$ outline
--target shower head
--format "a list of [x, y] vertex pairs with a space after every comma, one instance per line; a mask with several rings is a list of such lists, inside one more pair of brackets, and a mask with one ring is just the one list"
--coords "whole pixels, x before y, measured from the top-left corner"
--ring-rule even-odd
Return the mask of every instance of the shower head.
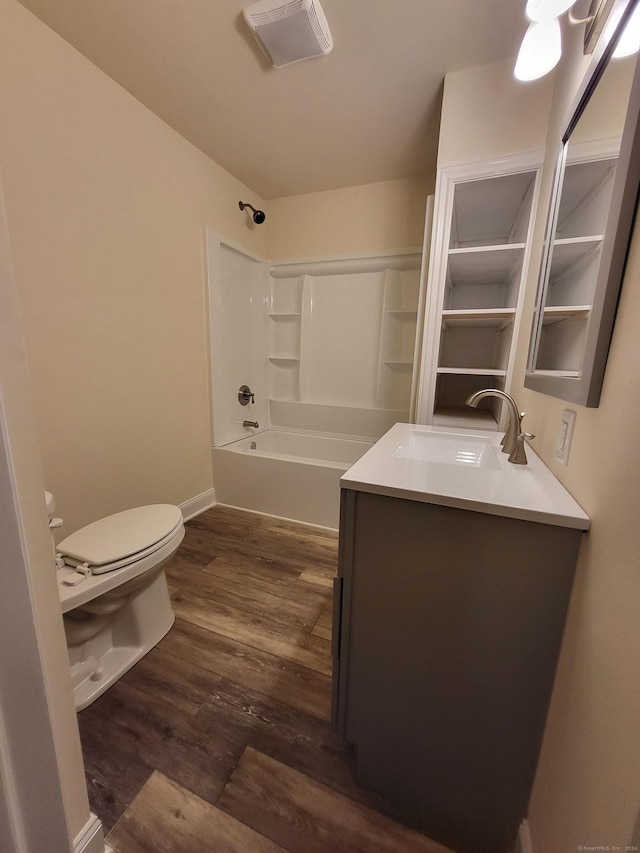
[[265, 221], [266, 217], [265, 213], [261, 210], [255, 209], [251, 204], [240, 201], [239, 206], [240, 210], [244, 210], [245, 207], [248, 207], [253, 213], [253, 220], [255, 224], [261, 224]]

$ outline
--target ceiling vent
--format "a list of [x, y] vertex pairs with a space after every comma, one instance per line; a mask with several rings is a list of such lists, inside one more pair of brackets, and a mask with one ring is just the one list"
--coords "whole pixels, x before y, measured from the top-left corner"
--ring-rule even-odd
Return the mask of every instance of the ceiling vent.
[[293, 0], [286, 2], [279, 0], [259, 0], [243, 10], [244, 19], [268, 55], [273, 65], [277, 68], [312, 57], [327, 54], [332, 50], [333, 44], [327, 21], [320, 4], [319, 0]]

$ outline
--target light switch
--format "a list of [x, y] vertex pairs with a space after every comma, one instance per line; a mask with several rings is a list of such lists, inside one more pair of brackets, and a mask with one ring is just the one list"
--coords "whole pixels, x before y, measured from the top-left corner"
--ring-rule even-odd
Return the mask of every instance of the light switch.
[[576, 417], [576, 412], [572, 410], [566, 409], [562, 412], [560, 427], [556, 444], [555, 453], [555, 458], [565, 465], [567, 465]]

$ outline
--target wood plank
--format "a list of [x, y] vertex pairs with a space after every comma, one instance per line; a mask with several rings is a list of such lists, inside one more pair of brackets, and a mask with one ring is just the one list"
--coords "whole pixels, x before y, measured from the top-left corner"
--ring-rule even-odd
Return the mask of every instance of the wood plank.
[[289, 562], [302, 564], [311, 562], [327, 566], [335, 566], [337, 559], [337, 532], [331, 531], [223, 507], [217, 507], [199, 515], [187, 524], [198, 530], [212, 534], [212, 541], [219, 547], [278, 561], [281, 566]]
[[322, 637], [330, 641], [332, 634], [332, 612], [329, 610], [322, 610], [317, 621], [312, 630], [313, 635]]
[[216, 853], [284, 853], [280, 847], [169, 779], [155, 771], [105, 840], [120, 853]]
[[342, 853], [397, 853], [402, 850], [418, 853], [452, 853], [448, 849], [417, 832], [401, 825], [365, 806], [354, 802], [299, 772], [247, 746], [238, 765], [218, 801], [218, 807], [290, 851], [299, 850], [308, 853], [333, 853], [337, 848]]
[[[198, 595], [209, 600], [217, 606], [239, 610], [284, 626], [311, 632], [322, 608], [321, 604], [307, 601], [301, 595], [296, 599], [284, 599], [254, 585], [243, 584], [228, 580], [216, 574], [203, 570], [198, 581]], [[180, 596], [174, 594], [173, 602], [180, 601]], [[189, 586], [183, 585], [182, 589], [188, 593]], [[216, 560], [209, 566], [215, 566]]]
[[230, 729], [239, 734], [246, 745], [291, 767], [332, 788], [337, 791], [393, 817], [402, 816], [396, 806], [377, 794], [362, 787], [355, 782], [352, 767], [353, 751], [337, 739], [327, 721], [319, 719], [232, 681], [223, 679], [197, 714], [197, 724], [214, 739], [217, 732]]
[[267, 565], [250, 557], [231, 559], [225, 556], [219, 556], [202, 570], [204, 574], [211, 574], [229, 581], [264, 591], [290, 600], [301, 601], [324, 607], [331, 603], [331, 596], [324, 588], [311, 588], [306, 584], [301, 584], [299, 578], [299, 572], [284, 571], [272, 565]]
[[185, 592], [179, 592], [172, 601], [175, 612], [178, 617], [193, 624], [260, 650], [265, 651], [328, 676], [331, 676], [332, 664], [329, 642], [322, 638], [313, 636], [309, 633], [244, 611], [201, 596]]
[[122, 711], [122, 705], [112, 689], [77, 715], [84, 761], [87, 789], [91, 810], [98, 815], [106, 833], [114, 825], [131, 801], [153, 772], [153, 755], [143, 755], [136, 747], [132, 750], [116, 736], [110, 722]]
[[174, 627], [161, 642], [165, 651], [175, 655], [181, 660], [189, 659], [201, 666], [283, 703], [323, 720], [329, 720], [331, 696], [331, 679], [306, 667], [285, 660], [261, 650], [248, 646], [177, 619]]
[[324, 570], [320, 567], [313, 567], [309, 566], [304, 569], [300, 575], [300, 580], [310, 584], [312, 584], [331, 590], [333, 586], [333, 579], [336, 573], [335, 571]]
[[220, 681], [222, 676], [198, 665], [188, 658], [179, 659], [166, 651], [166, 646], [162, 642], [155, 647], [122, 677], [121, 681], [147, 693], [151, 703], [158, 696], [163, 704], [171, 704], [180, 714], [193, 716], [204, 703]]

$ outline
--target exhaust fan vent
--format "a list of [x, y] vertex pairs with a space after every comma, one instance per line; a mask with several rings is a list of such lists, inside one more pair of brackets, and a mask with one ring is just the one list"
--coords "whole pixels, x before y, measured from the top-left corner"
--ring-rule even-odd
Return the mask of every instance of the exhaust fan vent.
[[328, 54], [334, 48], [327, 21], [321, 6], [319, 0], [293, 0], [284, 3], [277, 0], [259, 0], [242, 11], [245, 21], [267, 53], [273, 65], [277, 68], [312, 57]]

